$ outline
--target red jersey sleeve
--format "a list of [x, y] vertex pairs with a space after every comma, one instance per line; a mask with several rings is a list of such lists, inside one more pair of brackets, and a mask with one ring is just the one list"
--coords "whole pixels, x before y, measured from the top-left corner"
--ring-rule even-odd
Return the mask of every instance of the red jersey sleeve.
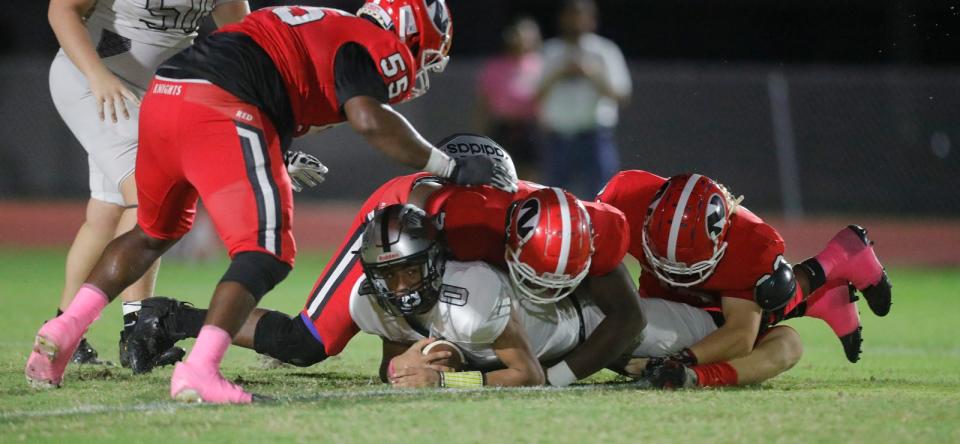
[[400, 103], [408, 99], [415, 79], [416, 67], [412, 54], [407, 47], [395, 39], [379, 39], [368, 42], [363, 42], [369, 51], [387, 88], [388, 100], [390, 104]]
[[606, 274], [614, 270], [622, 261], [628, 249], [630, 242], [629, 228], [623, 213], [612, 206], [599, 202], [583, 202], [590, 216], [594, 234], [594, 251], [591, 261], [589, 275], [598, 276]]
[[372, 76], [374, 81], [382, 81], [386, 87], [389, 103], [397, 103], [408, 99], [415, 79], [416, 65], [408, 47], [398, 39], [396, 35], [366, 20], [336, 9], [304, 6], [279, 6], [259, 10], [252, 13], [239, 24], [226, 27], [222, 31], [238, 31], [247, 34], [268, 54], [283, 79], [295, 123], [294, 136], [304, 135], [313, 127], [320, 129], [345, 121], [336, 92], [336, 82], [334, 68], [336, 56], [343, 45], [356, 44], [365, 48], [379, 75]]
[[704, 283], [704, 287], [719, 291], [725, 296], [753, 300], [753, 290], [757, 282], [764, 276], [773, 272], [778, 259], [784, 254], [784, 241], [776, 230], [744, 207], [740, 207], [734, 216], [730, 230], [726, 238], [728, 245], [727, 250], [712, 276]]
[[617, 173], [597, 196], [597, 201], [613, 206], [624, 214], [628, 228], [629, 237], [629, 245], [628, 252], [642, 263], [644, 259], [642, 244], [642, 232], [647, 210], [655, 194], [666, 181], [663, 177], [641, 170], [628, 170]]
[[448, 247], [455, 258], [462, 261], [478, 260], [504, 267], [505, 229], [506, 212], [511, 201], [509, 193], [492, 190], [452, 187], [436, 198], [444, 199], [443, 206], [442, 224]]

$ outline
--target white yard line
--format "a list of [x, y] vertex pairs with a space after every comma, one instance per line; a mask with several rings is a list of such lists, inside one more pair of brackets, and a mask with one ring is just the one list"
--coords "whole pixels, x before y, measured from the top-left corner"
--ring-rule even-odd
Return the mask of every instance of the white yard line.
[[25, 410], [4, 412], [0, 413], [0, 421], [41, 417], [49, 417], [75, 415], [85, 415], [107, 413], [130, 412], [143, 412], [166, 411], [172, 412], [179, 409], [184, 408], [196, 407], [196, 404], [190, 404], [176, 403], [172, 402], [158, 402], [138, 404], [104, 405], [82, 405], [74, 407], [45, 410]]
[[[307, 403], [331, 400], [346, 400], [388, 398], [404, 398], [450, 396], [460, 396], [466, 393], [484, 394], [503, 393], [533, 393], [634, 390], [638, 386], [627, 384], [587, 384], [562, 388], [548, 387], [498, 388], [430, 390], [401, 390], [389, 388], [357, 391], [336, 391], [322, 392], [310, 395], [277, 398], [273, 401], [263, 402], [258, 405], [266, 406], [279, 406], [292, 403]], [[121, 404], [117, 405], [103, 404], [82, 405], [74, 407], [45, 410], [19, 410], [0, 412], [0, 422], [37, 418], [79, 415], [89, 415], [130, 412], [174, 412], [181, 409], [203, 407], [215, 407], [212, 405], [179, 403], [172, 400], [138, 404]]]

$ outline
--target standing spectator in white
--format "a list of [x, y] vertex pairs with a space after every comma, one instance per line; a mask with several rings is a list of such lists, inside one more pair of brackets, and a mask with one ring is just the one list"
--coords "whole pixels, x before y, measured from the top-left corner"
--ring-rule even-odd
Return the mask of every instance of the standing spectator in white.
[[546, 134], [540, 157], [545, 177], [544, 183], [573, 191], [579, 197], [589, 199], [599, 191], [602, 186], [619, 168], [619, 156], [614, 138], [614, 131], [618, 118], [618, 108], [628, 100], [631, 92], [631, 79], [622, 53], [615, 43], [594, 33], [597, 25], [596, 6], [592, 0], [569, 0], [564, 3], [559, 16], [560, 36], [547, 41], [544, 46], [543, 74], [538, 93], [542, 121]]
[[[138, 142], [139, 101], [159, 64], [192, 43], [202, 20], [211, 15], [218, 26], [239, 21], [250, 12], [247, 0], [222, 0], [204, 1], [182, 0], [153, 1], [133, 0], [50, 0], [47, 18], [61, 46], [50, 68], [50, 88], [53, 101], [63, 120], [88, 154], [90, 194], [85, 219], [67, 255], [65, 281], [58, 315], [65, 311], [107, 245], [113, 238], [130, 230], [136, 223], [137, 196], [134, 171]], [[158, 263], [151, 270], [122, 293], [125, 326], [133, 324], [140, 303], [128, 303], [152, 296]], [[99, 363], [97, 352], [83, 339], [73, 358], [77, 363]], [[121, 363], [126, 364], [124, 348], [121, 343]]]

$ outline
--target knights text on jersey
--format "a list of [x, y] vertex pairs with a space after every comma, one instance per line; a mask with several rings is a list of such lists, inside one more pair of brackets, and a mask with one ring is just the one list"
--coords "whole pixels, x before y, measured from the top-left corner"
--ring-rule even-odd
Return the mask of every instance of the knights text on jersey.
[[728, 245], [726, 252], [713, 274], [704, 282], [688, 289], [673, 288], [658, 280], [650, 270], [642, 248], [642, 232], [648, 206], [659, 189], [667, 180], [646, 171], [631, 170], [618, 173], [599, 194], [597, 200], [617, 207], [625, 214], [631, 235], [629, 253], [639, 261], [643, 269], [640, 281], [640, 290], [646, 296], [667, 298], [700, 307], [719, 307], [719, 296], [753, 299], [753, 288], [761, 277], [772, 272], [778, 257], [783, 255], [784, 243], [778, 232], [744, 207], [739, 207], [731, 219], [731, 227], [726, 238]]
[[221, 32], [239, 32], [249, 35], [270, 57], [283, 78], [296, 125], [295, 136], [305, 134], [311, 127], [324, 128], [344, 121], [335, 87], [334, 60], [340, 47], [349, 43], [357, 43], [367, 50], [386, 86], [390, 103], [399, 103], [407, 98], [415, 79], [416, 65], [408, 48], [391, 32], [383, 29], [369, 21], [340, 10], [318, 7], [280, 6], [261, 9], [252, 13], [241, 22], [223, 27]]

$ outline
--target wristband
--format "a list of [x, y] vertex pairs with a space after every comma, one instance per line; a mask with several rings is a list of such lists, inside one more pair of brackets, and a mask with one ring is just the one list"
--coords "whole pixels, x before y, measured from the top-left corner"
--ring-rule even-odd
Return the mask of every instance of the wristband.
[[423, 170], [442, 178], [447, 179], [452, 175], [456, 162], [447, 155], [438, 149], [434, 148], [431, 152], [430, 156]]
[[466, 372], [439, 372], [440, 378], [440, 387], [449, 388], [479, 388], [484, 386], [484, 378], [482, 372], [478, 371], [470, 371]]
[[547, 381], [551, 386], [560, 387], [566, 387], [574, 382], [578, 379], [565, 361], [561, 361], [561, 362], [547, 369]]

